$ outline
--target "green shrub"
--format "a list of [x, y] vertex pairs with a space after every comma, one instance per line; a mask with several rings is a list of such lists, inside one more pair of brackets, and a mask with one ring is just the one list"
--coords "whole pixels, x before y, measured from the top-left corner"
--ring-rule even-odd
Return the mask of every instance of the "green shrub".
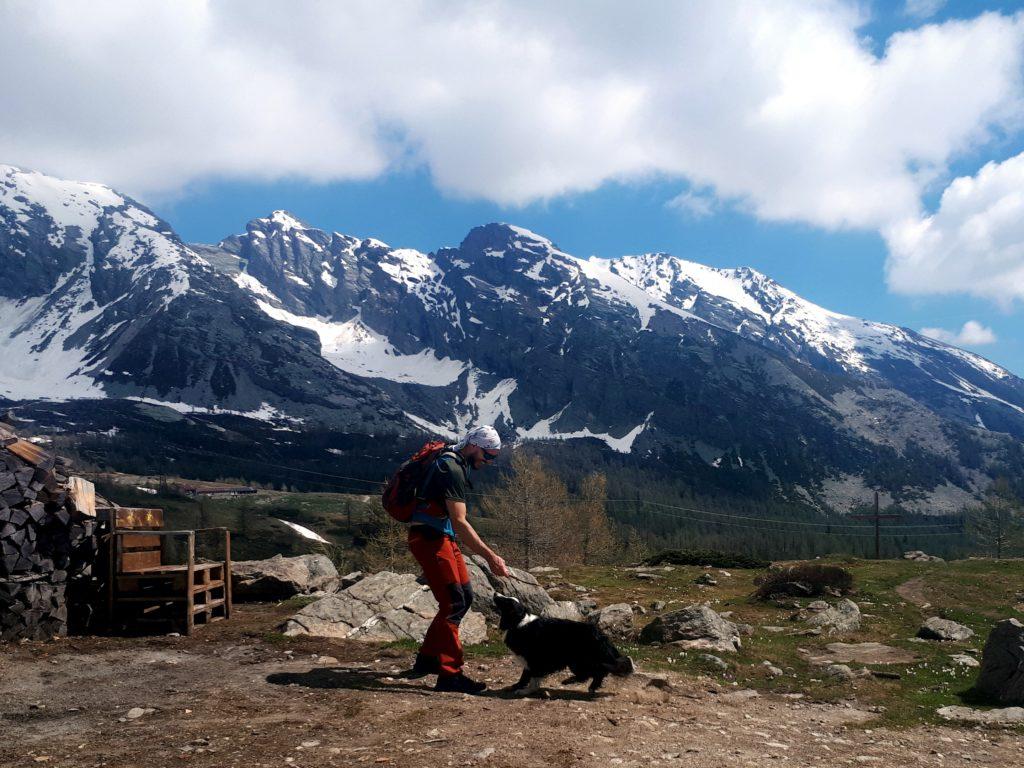
[[754, 595], [755, 599], [764, 600], [779, 596], [794, 596], [803, 597], [848, 594], [853, 588], [853, 574], [841, 566], [806, 563], [777, 569], [772, 569], [755, 581], [759, 586]]
[[710, 566], [718, 568], [740, 568], [751, 569], [768, 567], [769, 562], [742, 554], [727, 553], [718, 550], [686, 549], [684, 550], [666, 550], [647, 558], [643, 561], [643, 565], [683, 565]]

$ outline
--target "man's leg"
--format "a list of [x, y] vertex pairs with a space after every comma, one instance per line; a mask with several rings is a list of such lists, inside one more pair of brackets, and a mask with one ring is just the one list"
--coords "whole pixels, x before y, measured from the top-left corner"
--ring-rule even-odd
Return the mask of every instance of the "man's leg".
[[426, 634], [420, 653], [424, 657], [436, 657], [439, 662], [439, 673], [443, 676], [456, 676], [462, 671], [463, 654], [458, 632], [459, 624], [468, 611], [472, 601], [472, 591], [464, 561], [455, 542], [442, 535], [436, 539], [428, 533], [412, 532], [410, 536], [410, 548], [422, 568], [432, 592], [439, 605], [439, 609]]

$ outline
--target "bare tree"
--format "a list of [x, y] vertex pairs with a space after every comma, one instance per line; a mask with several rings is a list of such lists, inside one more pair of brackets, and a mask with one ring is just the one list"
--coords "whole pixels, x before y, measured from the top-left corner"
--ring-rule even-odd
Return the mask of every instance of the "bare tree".
[[405, 525], [397, 521], [381, 510], [379, 514], [374, 520], [374, 531], [360, 554], [359, 560], [362, 569], [372, 572], [383, 570], [400, 571], [419, 568], [408, 548], [408, 531]]
[[580, 561], [578, 537], [573, 531], [568, 492], [565, 485], [552, 473], [546, 471], [540, 458], [520, 450], [512, 454], [511, 469], [495, 491], [485, 499], [483, 506], [488, 515], [494, 518], [496, 531], [507, 559], [528, 568], [541, 564], [567, 564]]
[[1006, 478], [997, 478], [987, 493], [982, 506], [974, 510], [969, 516], [971, 531], [981, 544], [991, 551], [997, 559], [1002, 559], [1007, 550], [1020, 542], [1024, 527], [1020, 500], [1014, 495]]
[[579, 537], [579, 546], [582, 562], [587, 565], [608, 563], [613, 557], [616, 550], [616, 539], [605, 508], [607, 497], [607, 477], [602, 473], [595, 473], [584, 478], [580, 490], [580, 498], [575, 506], [576, 529]]

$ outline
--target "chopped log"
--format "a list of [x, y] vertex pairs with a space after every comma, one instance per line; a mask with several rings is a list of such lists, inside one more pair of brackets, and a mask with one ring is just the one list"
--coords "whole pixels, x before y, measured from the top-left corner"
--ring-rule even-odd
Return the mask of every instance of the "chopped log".
[[96, 502], [95, 487], [93, 483], [82, 478], [73, 476], [68, 478], [67, 488], [67, 492], [76, 509], [80, 512], [92, 518], [96, 518]]

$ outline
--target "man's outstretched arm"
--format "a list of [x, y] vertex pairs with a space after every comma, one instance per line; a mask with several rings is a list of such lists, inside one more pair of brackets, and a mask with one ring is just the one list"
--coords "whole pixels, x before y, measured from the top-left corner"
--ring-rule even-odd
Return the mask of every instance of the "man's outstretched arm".
[[465, 502], [450, 499], [446, 501], [446, 507], [454, 529], [460, 540], [473, 552], [484, 558], [495, 575], [501, 577], [508, 577], [510, 573], [503, 559], [486, 545], [469, 522], [467, 518], [467, 508]]

